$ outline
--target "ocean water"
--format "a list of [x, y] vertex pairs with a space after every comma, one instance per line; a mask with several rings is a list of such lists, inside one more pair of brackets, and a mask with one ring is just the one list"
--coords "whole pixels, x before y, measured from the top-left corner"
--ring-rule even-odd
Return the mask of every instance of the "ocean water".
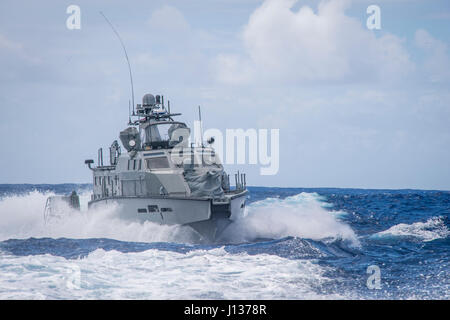
[[[450, 191], [330, 189], [275, 188], [251, 187], [246, 213], [235, 219], [218, 243], [199, 243], [194, 232], [188, 227], [124, 222], [116, 217], [114, 206], [86, 211], [91, 185], [0, 185], [0, 299], [450, 299], [450, 242], [449, 237]], [[61, 217], [44, 224], [43, 211], [46, 199], [49, 195], [69, 193], [75, 189], [81, 196], [81, 212], [67, 209]]]

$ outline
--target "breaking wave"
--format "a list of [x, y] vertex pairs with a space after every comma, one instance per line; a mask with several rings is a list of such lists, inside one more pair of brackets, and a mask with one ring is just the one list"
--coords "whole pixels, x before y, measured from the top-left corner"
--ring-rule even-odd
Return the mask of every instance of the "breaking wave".
[[446, 225], [443, 216], [435, 217], [429, 219], [425, 222], [417, 222], [410, 224], [405, 224], [403, 223], [395, 225], [384, 231], [382, 231], [372, 235], [370, 238], [375, 239], [380, 239], [399, 238], [397, 237], [406, 238], [412, 238], [427, 242], [432, 241], [438, 239], [443, 239], [447, 238], [450, 234], [450, 232]]
[[234, 239], [239, 242], [249, 241], [258, 238], [269, 238], [273, 239], [291, 236], [296, 237], [317, 240], [331, 239], [332, 240], [344, 240], [355, 246], [359, 246], [358, 238], [350, 226], [339, 220], [339, 217], [345, 214], [340, 211], [331, 211], [325, 208], [330, 207], [329, 203], [324, 202], [324, 198], [315, 193], [306, 193], [302, 193], [282, 199], [278, 198], [269, 198], [255, 202], [248, 206], [244, 215], [236, 218], [235, 222], [226, 231], [225, 236], [229, 239]]

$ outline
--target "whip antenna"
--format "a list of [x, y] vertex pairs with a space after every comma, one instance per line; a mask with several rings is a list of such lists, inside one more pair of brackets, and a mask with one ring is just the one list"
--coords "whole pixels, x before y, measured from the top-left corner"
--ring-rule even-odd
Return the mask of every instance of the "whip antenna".
[[201, 108], [199, 104], [198, 109], [199, 114], [200, 130], [200, 135], [201, 135], [200, 139], [201, 147], [204, 147], [203, 142], [203, 127], [201, 115]]
[[108, 24], [109, 24], [113, 31], [116, 35], [119, 40], [124, 51], [124, 52], [128, 65], [129, 72], [131, 84], [131, 94], [133, 109], [133, 115], [134, 113], [134, 105], [135, 107], [134, 100], [134, 90], [132, 74], [131, 68], [129, 60], [125, 46], [119, 34], [116, 30], [112, 24], [103, 13], [103, 12], [100, 11], [100, 13], [104, 18]]

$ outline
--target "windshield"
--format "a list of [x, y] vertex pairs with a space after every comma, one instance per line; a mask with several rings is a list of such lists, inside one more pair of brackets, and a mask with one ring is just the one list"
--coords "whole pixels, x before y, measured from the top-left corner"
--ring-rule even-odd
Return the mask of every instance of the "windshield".
[[[190, 131], [184, 123], [178, 122], [165, 122], [161, 123], [157, 123], [151, 124], [144, 128], [141, 128], [141, 139], [144, 149], [147, 145], [152, 148], [165, 147], [163, 148], [172, 147], [182, 140], [180, 140], [180, 136], [189, 136]], [[182, 134], [179, 132], [182, 131]]]

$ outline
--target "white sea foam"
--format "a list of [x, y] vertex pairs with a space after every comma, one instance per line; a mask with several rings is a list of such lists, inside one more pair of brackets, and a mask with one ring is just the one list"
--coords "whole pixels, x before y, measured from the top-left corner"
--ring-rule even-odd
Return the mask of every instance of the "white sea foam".
[[257, 238], [280, 238], [290, 236], [318, 240], [330, 238], [347, 240], [353, 245], [358, 246], [359, 242], [353, 230], [346, 224], [340, 221], [339, 217], [344, 215], [341, 211], [332, 211], [328, 210], [329, 204], [323, 201], [322, 197], [315, 193], [303, 193], [305, 192], [283, 199], [277, 198], [269, 198], [252, 203], [247, 209], [244, 215], [236, 218], [235, 222], [225, 232], [224, 237], [238, 241], [246, 241]]
[[0, 202], [0, 241], [13, 238], [46, 237], [58, 238], [62, 237], [78, 239], [87, 238], [107, 238], [125, 241], [154, 242], [163, 241], [191, 242], [195, 235], [189, 227], [161, 225], [149, 222], [142, 223], [127, 221], [118, 218], [116, 206], [110, 205], [87, 211], [87, 202], [90, 196], [87, 192], [80, 195], [81, 211], [76, 211], [66, 207], [60, 219], [55, 218], [50, 220], [48, 224], [44, 224], [44, 209], [47, 197], [55, 194], [34, 191], [24, 195], [16, 195], [3, 198]]
[[410, 224], [405, 224], [403, 223], [395, 225], [384, 231], [375, 234], [370, 237], [373, 238], [379, 238], [402, 237], [411, 237], [419, 239], [426, 242], [431, 241], [438, 239], [444, 239], [450, 236], [450, 232], [445, 223], [443, 217], [434, 217], [429, 219], [425, 222], [417, 222]]
[[291, 260], [272, 255], [263, 254], [255, 255], [227, 253], [223, 248], [209, 250], [195, 250], [185, 254], [154, 249], [136, 253], [124, 253], [99, 249], [82, 259], [72, 260], [50, 255], [30, 256], [13, 256], [0, 253], [0, 299], [159, 299], [298, 299], [345, 298], [339, 294], [323, 292], [320, 288], [337, 280], [326, 278], [327, 267], [320, 266], [313, 261], [307, 260]]
[[[87, 204], [89, 197], [88, 192], [80, 194], [81, 212], [76, 211], [66, 208], [61, 219], [52, 219], [49, 224], [44, 223], [43, 214], [46, 198], [53, 194], [34, 191], [28, 194], [9, 196], [0, 200], [0, 241], [12, 238], [47, 237], [57, 238], [61, 237], [72, 238], [107, 238], [128, 241], [153, 242], [159, 241], [166, 242], [192, 243], [196, 238], [195, 232], [188, 227], [159, 225], [151, 222], [141, 223], [121, 220], [117, 216], [117, 208], [113, 205], [93, 210], [87, 211]], [[227, 241], [236, 242], [250, 241], [256, 238], [271, 238], [275, 239], [290, 236], [319, 240], [328, 238], [349, 240], [353, 244], [358, 244], [357, 237], [349, 226], [338, 220], [343, 212], [326, 209], [330, 206], [318, 195], [314, 193], [302, 193], [284, 199], [270, 198], [250, 204], [243, 216], [235, 217], [235, 221], [226, 231], [223, 238]]]

